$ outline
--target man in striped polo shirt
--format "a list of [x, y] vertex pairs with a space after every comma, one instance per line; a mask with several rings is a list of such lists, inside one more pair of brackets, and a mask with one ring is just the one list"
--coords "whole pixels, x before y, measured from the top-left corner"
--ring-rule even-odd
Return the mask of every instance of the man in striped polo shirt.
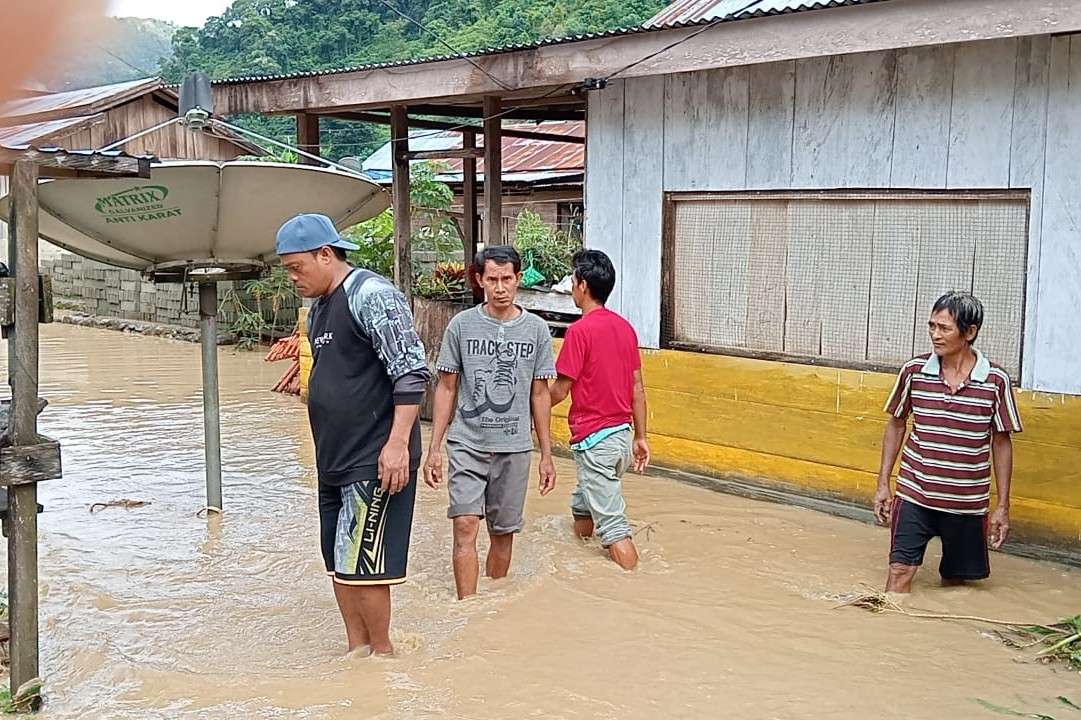
[[[916, 357], [903, 366], [884, 410], [891, 415], [885, 431], [874, 511], [877, 520], [891, 526], [891, 548], [886, 591], [908, 593], [930, 538], [941, 537], [942, 558], [939, 570], [944, 586], [989, 577], [988, 539], [995, 550], [1005, 542], [1009, 528], [1009, 501], [1012, 466], [1012, 434], [1023, 430], [1007, 372], [992, 364], [973, 346], [985, 316], [981, 302], [969, 293], [949, 292], [935, 302], [928, 325], [934, 352]], [[890, 475], [904, 443], [895, 497], [891, 498]], [[997, 507], [988, 520], [992, 465], [997, 487]], [[908, 417], [912, 415], [913, 427], [905, 441]]]

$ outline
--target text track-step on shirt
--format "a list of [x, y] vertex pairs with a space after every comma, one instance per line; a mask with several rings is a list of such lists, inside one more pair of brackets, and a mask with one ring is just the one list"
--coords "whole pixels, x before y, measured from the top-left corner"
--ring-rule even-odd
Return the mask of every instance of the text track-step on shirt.
[[460, 443], [481, 452], [525, 452], [533, 449], [531, 414], [531, 388], [534, 379], [554, 380], [555, 374], [551, 337], [546, 323], [539, 317], [519, 308], [519, 315], [510, 321], [501, 322], [490, 316], [482, 305], [459, 313], [452, 319], [444, 336], [436, 366], [438, 371], [459, 374], [457, 406], [448, 436], [448, 441]]

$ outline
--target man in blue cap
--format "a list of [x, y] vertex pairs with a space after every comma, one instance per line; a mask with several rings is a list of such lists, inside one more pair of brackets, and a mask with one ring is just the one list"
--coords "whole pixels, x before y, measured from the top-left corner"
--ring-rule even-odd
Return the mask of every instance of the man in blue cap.
[[340, 237], [328, 216], [302, 213], [286, 222], [277, 233], [277, 253], [301, 297], [316, 298], [308, 316], [308, 335], [312, 348], [313, 366], [309, 382], [308, 410], [316, 451], [322, 556], [345, 624], [349, 652], [393, 654], [390, 638], [390, 586], [405, 581], [416, 481], [421, 455], [418, 409], [430, 377], [425, 354], [406, 299], [388, 280], [370, 271], [354, 268], [347, 262], [346, 251], [358, 247]]

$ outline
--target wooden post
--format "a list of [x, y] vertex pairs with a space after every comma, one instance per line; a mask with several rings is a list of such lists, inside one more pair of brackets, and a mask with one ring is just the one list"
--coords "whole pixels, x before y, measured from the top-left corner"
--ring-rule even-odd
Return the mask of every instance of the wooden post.
[[[16, 282], [15, 333], [9, 340], [15, 349], [9, 369], [12, 379], [11, 431], [14, 446], [30, 446], [38, 443], [37, 425], [38, 403], [38, 205], [37, 190], [38, 168], [31, 160], [19, 160], [14, 164], [11, 187], [14, 242], [14, 265]], [[9, 486], [8, 592], [10, 633], [10, 687], [13, 698], [22, 685], [37, 677], [39, 672], [38, 619], [37, 494], [36, 482]]]
[[[473, 282], [471, 266], [474, 258], [478, 250], [479, 234], [477, 163], [475, 158], [465, 158], [463, 162], [463, 209], [464, 217], [463, 232], [464, 262], [475, 302], [483, 302], [483, 292], [478, 283]], [[463, 149], [476, 148], [476, 131], [466, 129], [463, 133]]]
[[[320, 147], [320, 119], [318, 115], [306, 113], [296, 113], [296, 122], [297, 147], [313, 155], [321, 156]], [[301, 164], [318, 165], [315, 161], [300, 155], [299, 160]]]
[[485, 96], [483, 102], [484, 118], [484, 190], [486, 214], [486, 246], [500, 245], [504, 243], [502, 228], [501, 176], [502, 170], [502, 118], [497, 116], [501, 112], [502, 104], [499, 97]]
[[411, 224], [410, 183], [408, 152], [408, 122], [407, 109], [403, 106], [392, 106], [391, 111], [391, 134], [393, 163], [392, 186], [392, 204], [395, 226], [395, 281], [408, 301], [412, 303]]

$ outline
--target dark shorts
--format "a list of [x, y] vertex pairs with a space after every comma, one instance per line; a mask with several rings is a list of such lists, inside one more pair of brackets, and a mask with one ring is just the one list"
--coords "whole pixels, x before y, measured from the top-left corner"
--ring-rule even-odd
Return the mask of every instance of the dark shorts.
[[319, 482], [318, 489], [321, 547], [326, 571], [338, 583], [350, 585], [394, 584], [405, 582], [416, 487], [416, 472], [412, 471], [408, 485], [396, 494], [390, 495], [382, 491], [378, 481], [362, 481], [339, 487]]
[[987, 540], [987, 515], [965, 515], [930, 509], [896, 497], [891, 512], [891, 541], [890, 562], [912, 566], [921, 566], [928, 542], [934, 537], [941, 537], [942, 557], [939, 569], [941, 577], [948, 580], [977, 580], [989, 577], [990, 573]]

